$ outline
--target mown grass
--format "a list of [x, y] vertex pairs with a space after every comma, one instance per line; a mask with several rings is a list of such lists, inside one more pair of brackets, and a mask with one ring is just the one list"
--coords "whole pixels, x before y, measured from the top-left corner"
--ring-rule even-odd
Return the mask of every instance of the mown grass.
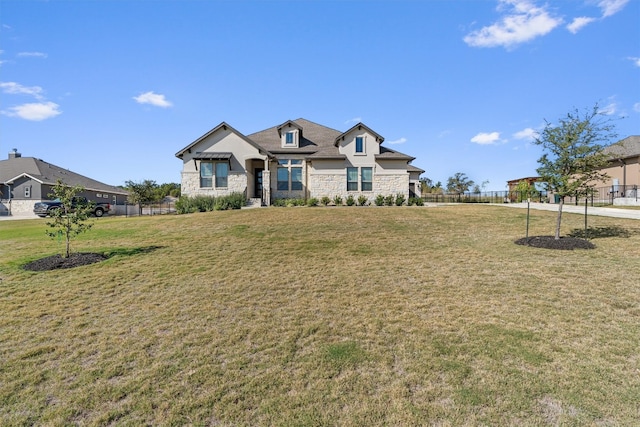
[[[514, 245], [525, 232], [525, 211], [491, 206], [455, 206], [434, 208], [276, 208], [143, 218], [102, 218], [73, 244], [75, 250], [109, 253], [108, 261], [70, 270], [35, 273], [21, 270], [21, 264], [60, 251], [60, 243], [45, 238], [43, 221], [0, 221], [0, 425], [348, 425], [635, 425], [640, 417], [640, 264], [637, 257], [640, 240], [639, 221], [591, 217], [597, 249], [560, 252]], [[553, 234], [555, 212], [531, 212], [530, 235]], [[584, 223], [580, 215], [564, 214], [563, 234], [575, 233]]]

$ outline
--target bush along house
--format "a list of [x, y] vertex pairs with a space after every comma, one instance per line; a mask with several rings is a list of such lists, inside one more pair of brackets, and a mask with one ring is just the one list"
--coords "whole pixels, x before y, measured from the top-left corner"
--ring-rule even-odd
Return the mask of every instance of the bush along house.
[[243, 134], [224, 122], [220, 124], [175, 154], [182, 162], [181, 190], [183, 196], [222, 196], [234, 193], [243, 193], [250, 204], [268, 206], [273, 200], [290, 198], [303, 199], [329, 197], [332, 201], [337, 196], [344, 198], [365, 196], [371, 204], [377, 196], [402, 195], [406, 198], [419, 196], [419, 177], [423, 170], [410, 164], [415, 158], [383, 146], [384, 138], [361, 122], [344, 132], [320, 125], [304, 119], [297, 119], [248, 135]]

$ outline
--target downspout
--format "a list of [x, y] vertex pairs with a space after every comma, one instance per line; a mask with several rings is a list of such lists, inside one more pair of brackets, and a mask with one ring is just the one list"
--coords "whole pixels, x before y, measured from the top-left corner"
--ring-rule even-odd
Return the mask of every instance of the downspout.
[[10, 216], [12, 215], [11, 210], [11, 206], [12, 194], [10, 184], [6, 183], [5, 184], [6, 188], [7, 186], [8, 192], [8, 216]]

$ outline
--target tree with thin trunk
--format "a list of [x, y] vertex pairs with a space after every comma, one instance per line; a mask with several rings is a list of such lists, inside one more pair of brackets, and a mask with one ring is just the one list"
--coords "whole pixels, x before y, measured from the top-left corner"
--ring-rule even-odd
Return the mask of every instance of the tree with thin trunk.
[[448, 192], [459, 195], [463, 194], [471, 188], [475, 184], [474, 181], [469, 179], [464, 173], [459, 172], [454, 174], [454, 176], [448, 178], [447, 184], [446, 188]]
[[50, 197], [60, 200], [61, 204], [60, 208], [50, 210], [51, 221], [47, 222], [47, 226], [51, 229], [46, 231], [47, 235], [52, 238], [62, 238], [65, 242], [65, 251], [63, 255], [64, 258], [69, 258], [71, 253], [70, 248], [70, 242], [72, 238], [80, 234], [89, 230], [93, 224], [88, 221], [93, 209], [93, 204], [87, 201], [83, 198], [78, 200], [77, 195], [85, 190], [79, 186], [71, 187], [58, 180], [52, 189], [52, 194], [49, 194]]
[[591, 110], [587, 110], [582, 114], [577, 109], [560, 119], [556, 125], [545, 120], [545, 129], [535, 138], [534, 143], [542, 147], [544, 153], [538, 161], [540, 166], [537, 170], [539, 175], [546, 184], [548, 189], [559, 197], [559, 203], [555, 234], [555, 240], [560, 239], [560, 231], [564, 198], [568, 196], [580, 197], [588, 195], [598, 183], [609, 177], [601, 169], [606, 166], [610, 157], [602, 150], [617, 137], [612, 120], [600, 112], [597, 103]]

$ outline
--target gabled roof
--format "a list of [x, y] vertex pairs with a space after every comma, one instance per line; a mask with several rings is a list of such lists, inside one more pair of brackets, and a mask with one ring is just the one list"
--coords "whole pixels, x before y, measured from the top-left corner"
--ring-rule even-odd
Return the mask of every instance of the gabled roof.
[[342, 141], [346, 135], [356, 129], [360, 130], [364, 129], [365, 130], [369, 133], [375, 136], [378, 143], [382, 143], [385, 139], [380, 135], [372, 130], [368, 127], [362, 123], [360, 122], [345, 132], [341, 134], [335, 139], [334, 144], [337, 148], [341, 139]]
[[87, 190], [127, 195], [127, 191], [117, 187], [106, 184], [36, 158], [30, 157], [18, 157], [0, 161], [0, 183], [4, 183], [11, 184], [18, 179], [25, 176], [47, 185], [54, 185], [59, 180], [70, 186], [79, 186], [83, 187]]
[[286, 128], [290, 128], [293, 127], [299, 130], [300, 134], [300, 137], [302, 137], [303, 128], [295, 122], [291, 120], [287, 120], [286, 122], [281, 125], [277, 127], [278, 134], [281, 138], [282, 134], [282, 130]]
[[261, 152], [269, 156], [273, 155], [267, 151], [263, 148], [225, 122], [222, 122], [217, 126], [212, 129], [208, 132], [197, 139], [190, 144], [179, 151], [174, 155], [179, 158], [182, 158], [185, 153], [190, 151], [196, 145], [221, 129], [225, 130], [229, 130], [238, 136], [246, 142]]
[[[275, 153], [285, 153], [312, 154], [317, 152], [325, 147], [331, 147], [335, 139], [341, 132], [315, 123], [301, 118], [299, 119], [285, 122], [283, 125], [273, 127], [248, 135], [250, 139], [270, 152]], [[304, 129], [304, 134], [300, 136], [299, 144], [298, 148], [282, 148], [281, 137], [281, 132], [282, 126], [290, 124], [299, 128]]]
[[635, 157], [640, 156], [640, 136], [630, 136], [622, 140], [605, 148], [603, 153], [609, 154], [615, 159], [623, 159], [631, 157]]

